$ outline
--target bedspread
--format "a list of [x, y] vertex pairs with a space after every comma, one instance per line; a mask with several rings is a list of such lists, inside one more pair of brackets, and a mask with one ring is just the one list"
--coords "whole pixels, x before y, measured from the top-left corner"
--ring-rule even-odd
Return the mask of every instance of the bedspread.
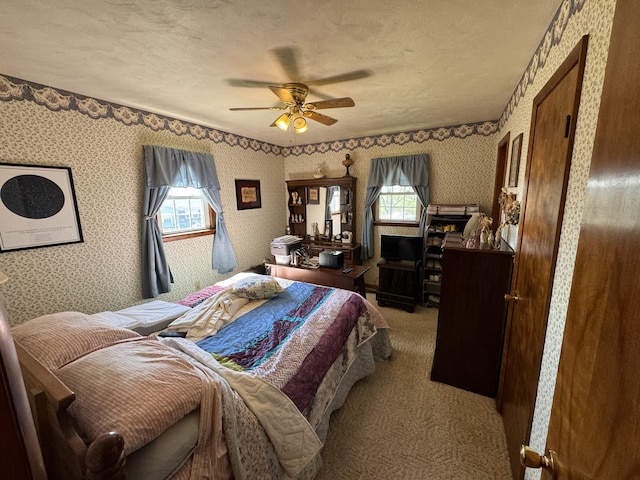
[[[212, 369], [228, 382], [258, 419], [272, 443], [282, 467], [290, 477], [295, 477], [313, 461], [317, 460], [322, 444], [308, 418], [318, 419], [326, 408], [337, 386], [333, 381], [322, 387], [331, 391], [324, 392], [320, 402], [315, 395], [333, 364], [337, 362], [346, 370], [357, 353], [357, 346], [366, 342], [377, 333], [367, 305], [362, 297], [349, 291], [291, 281], [283, 281], [284, 292], [268, 300], [251, 301], [227, 324], [214, 335], [193, 343], [185, 339], [164, 339], [166, 343], [186, 353]], [[198, 319], [207, 323], [207, 299], [198, 306]], [[220, 309], [217, 301], [210, 301], [210, 315], [215, 318]], [[213, 292], [212, 298], [224, 294], [224, 290]]]
[[365, 342], [374, 335], [376, 331], [361, 297], [352, 292], [298, 282], [291, 282], [284, 292], [241, 316], [214, 335], [197, 342], [198, 346], [211, 354], [221, 363], [234, 370], [247, 371], [263, 379], [282, 391], [293, 401], [302, 413], [308, 408], [325, 374], [341, 352], [348, 337], [356, 326], [358, 344]]

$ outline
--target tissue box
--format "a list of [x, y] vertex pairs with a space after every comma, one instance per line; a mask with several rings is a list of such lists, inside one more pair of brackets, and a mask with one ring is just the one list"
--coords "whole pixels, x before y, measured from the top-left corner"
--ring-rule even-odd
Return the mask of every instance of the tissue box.
[[330, 250], [326, 250], [319, 253], [319, 262], [321, 267], [336, 269], [342, 268], [344, 264], [344, 257], [343, 252]]

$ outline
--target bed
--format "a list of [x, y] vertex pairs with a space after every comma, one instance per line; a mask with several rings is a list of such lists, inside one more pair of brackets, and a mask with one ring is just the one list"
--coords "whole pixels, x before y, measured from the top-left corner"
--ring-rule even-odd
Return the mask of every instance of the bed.
[[146, 480], [203, 478], [228, 479], [312, 479], [321, 467], [320, 451], [326, 438], [330, 413], [341, 406], [354, 382], [374, 372], [376, 361], [387, 361], [391, 354], [388, 326], [377, 309], [355, 292], [243, 272], [174, 303], [156, 301], [118, 311], [88, 315], [76, 312], [64, 312], [36, 318], [12, 328], [49, 477], [64, 479], [86, 478], [103, 479], [125, 478]]

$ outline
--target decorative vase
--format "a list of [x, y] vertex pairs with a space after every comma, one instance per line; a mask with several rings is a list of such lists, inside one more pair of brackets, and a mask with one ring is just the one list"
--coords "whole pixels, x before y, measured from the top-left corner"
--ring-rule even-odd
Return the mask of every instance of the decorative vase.
[[494, 241], [496, 248], [500, 246], [502, 239], [502, 234], [503, 224], [501, 224], [497, 229], [495, 235], [495, 239]]
[[353, 166], [354, 161], [350, 158], [350, 154], [346, 154], [345, 156], [345, 160], [342, 161], [342, 164], [346, 167], [346, 171], [345, 176], [350, 176], [349, 169], [352, 164]]

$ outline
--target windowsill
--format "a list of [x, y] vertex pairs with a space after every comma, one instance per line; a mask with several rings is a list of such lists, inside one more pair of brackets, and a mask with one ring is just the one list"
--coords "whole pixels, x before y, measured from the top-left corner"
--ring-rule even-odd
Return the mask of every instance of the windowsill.
[[164, 243], [169, 242], [186, 239], [216, 234], [214, 229], [208, 229], [206, 230], [193, 231], [185, 233], [179, 233], [167, 235], [163, 235], [162, 239]]
[[408, 227], [419, 227], [419, 223], [417, 222], [404, 222], [382, 221], [378, 221], [374, 220], [373, 224], [379, 226], [387, 226]]

